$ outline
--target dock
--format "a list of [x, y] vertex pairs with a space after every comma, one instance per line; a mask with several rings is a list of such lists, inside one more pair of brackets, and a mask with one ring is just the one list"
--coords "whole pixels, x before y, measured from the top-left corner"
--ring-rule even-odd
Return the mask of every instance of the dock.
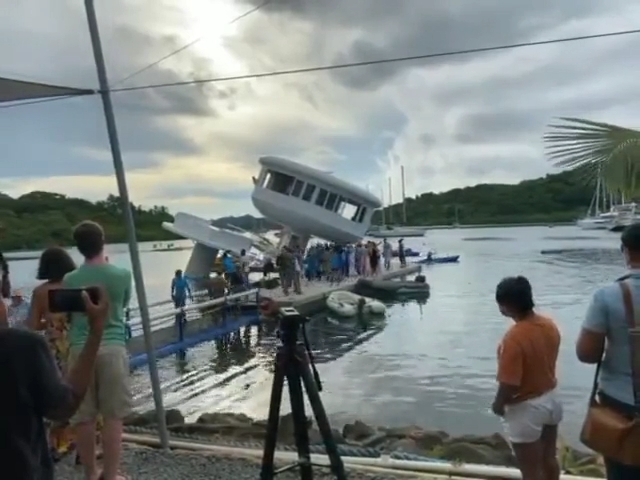
[[[297, 295], [292, 293], [286, 297], [280, 288], [273, 291], [261, 292], [261, 296], [268, 297], [278, 302], [279, 306], [289, 306], [294, 308], [304, 315], [311, 315], [325, 309], [326, 298], [334, 291], [353, 291], [357, 280], [362, 277], [355, 276], [351, 276], [346, 278], [339, 283], [331, 284], [325, 281], [303, 281], [302, 286], [302, 294]], [[391, 269], [380, 274], [375, 278], [382, 280], [402, 279], [408, 276], [418, 274], [421, 270], [421, 266], [416, 264], [407, 264], [404, 268], [397, 262], [392, 262]]]
[[[295, 307], [302, 315], [312, 315], [324, 309], [326, 299], [332, 292], [341, 290], [352, 291], [359, 277], [351, 276], [338, 283], [329, 283], [325, 281], [303, 281], [301, 294], [284, 295], [281, 289], [266, 290], [253, 289], [213, 299], [204, 298], [198, 292], [193, 296], [204, 299], [176, 309], [170, 300], [149, 304], [153, 348], [158, 359], [182, 352], [201, 343], [216, 340], [243, 329], [260, 324], [260, 315], [257, 307], [261, 298], [267, 297], [276, 300], [279, 305]], [[141, 323], [139, 316], [139, 309], [133, 308], [127, 312], [128, 320], [130, 364], [132, 369], [140, 368], [148, 363]], [[421, 266], [412, 263], [402, 268], [396, 260], [390, 270], [383, 272], [376, 277], [383, 280], [401, 279], [420, 272]]]

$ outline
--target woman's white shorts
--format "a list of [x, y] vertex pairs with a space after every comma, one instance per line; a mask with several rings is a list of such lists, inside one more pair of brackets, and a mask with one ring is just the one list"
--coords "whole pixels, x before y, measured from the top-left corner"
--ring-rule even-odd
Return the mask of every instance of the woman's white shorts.
[[555, 389], [538, 397], [515, 404], [506, 406], [503, 421], [508, 439], [513, 443], [531, 443], [540, 439], [541, 433], [544, 426], [549, 425], [557, 425], [562, 421], [563, 415], [563, 406]]

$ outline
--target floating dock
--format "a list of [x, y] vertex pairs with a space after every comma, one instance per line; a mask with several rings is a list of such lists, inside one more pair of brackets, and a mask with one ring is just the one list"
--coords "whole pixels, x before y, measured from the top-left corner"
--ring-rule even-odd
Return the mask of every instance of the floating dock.
[[[303, 293], [285, 296], [280, 288], [272, 290], [262, 290], [254, 289], [210, 300], [189, 304], [185, 307], [176, 309], [170, 300], [154, 303], [149, 306], [152, 332], [152, 342], [157, 359], [184, 352], [188, 349], [205, 342], [219, 339], [239, 330], [260, 324], [260, 317], [258, 309], [260, 298], [268, 297], [273, 299], [283, 306], [292, 306], [304, 315], [311, 315], [324, 309], [326, 300], [330, 293], [341, 290], [352, 291], [359, 277], [353, 276], [334, 284], [323, 281], [302, 282]], [[128, 313], [129, 319], [127, 323], [129, 334], [128, 348], [130, 353], [130, 365], [133, 370], [147, 365], [148, 361], [138, 308], [131, 308]], [[420, 272], [420, 265], [412, 264], [402, 267], [395, 261], [391, 269], [380, 274], [377, 278], [383, 280], [399, 279]]]
[[[262, 291], [260, 296], [272, 298], [282, 306], [290, 306], [296, 308], [302, 315], [310, 315], [324, 309], [327, 297], [334, 291], [353, 291], [353, 290], [358, 279], [363, 278], [358, 276], [351, 276], [346, 278], [339, 283], [331, 284], [325, 281], [314, 281], [308, 282], [303, 279], [302, 286], [302, 294], [295, 294], [291, 293], [287, 296], [284, 295], [281, 289], [270, 291]], [[421, 266], [416, 264], [408, 264], [402, 268], [399, 263], [393, 262], [390, 270], [384, 271], [375, 279], [386, 280], [401, 279], [410, 275], [415, 275], [421, 271]]]

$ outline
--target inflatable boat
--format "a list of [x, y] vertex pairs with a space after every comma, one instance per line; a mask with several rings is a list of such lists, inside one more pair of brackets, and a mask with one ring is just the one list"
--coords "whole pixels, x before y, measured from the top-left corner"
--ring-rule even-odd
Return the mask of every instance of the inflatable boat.
[[459, 261], [460, 255], [438, 256], [434, 256], [422, 258], [416, 261], [415, 263], [422, 264], [433, 264], [452, 263], [456, 263]]
[[[426, 281], [408, 280], [404, 281], [388, 280], [381, 280], [362, 278], [356, 282], [356, 291], [361, 292], [369, 292], [377, 294], [398, 295], [429, 295], [430, 291], [430, 286]], [[425, 278], [420, 275], [419, 277]]]
[[326, 301], [327, 308], [336, 314], [343, 317], [352, 317], [357, 315], [359, 302], [364, 301], [363, 310], [363, 314], [384, 314], [386, 310], [386, 306], [381, 302], [377, 300], [361, 296], [348, 291], [335, 291], [330, 293]]

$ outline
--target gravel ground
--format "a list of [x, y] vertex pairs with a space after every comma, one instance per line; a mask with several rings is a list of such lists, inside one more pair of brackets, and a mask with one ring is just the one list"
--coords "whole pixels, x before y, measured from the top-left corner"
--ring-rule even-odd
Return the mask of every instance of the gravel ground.
[[[127, 446], [123, 455], [122, 470], [129, 480], [212, 480], [216, 479], [253, 480], [259, 478], [259, 470], [260, 464], [258, 460], [181, 452], [165, 452], [155, 449]], [[56, 480], [84, 480], [81, 469], [73, 465], [73, 458], [69, 457], [58, 464], [56, 470]], [[351, 471], [349, 475], [349, 480], [411, 480], [411, 476], [404, 475], [394, 476], [380, 475]], [[327, 468], [314, 467], [314, 480], [324, 480], [335, 479]], [[278, 475], [277, 479], [290, 480], [300, 478], [297, 470]]]

